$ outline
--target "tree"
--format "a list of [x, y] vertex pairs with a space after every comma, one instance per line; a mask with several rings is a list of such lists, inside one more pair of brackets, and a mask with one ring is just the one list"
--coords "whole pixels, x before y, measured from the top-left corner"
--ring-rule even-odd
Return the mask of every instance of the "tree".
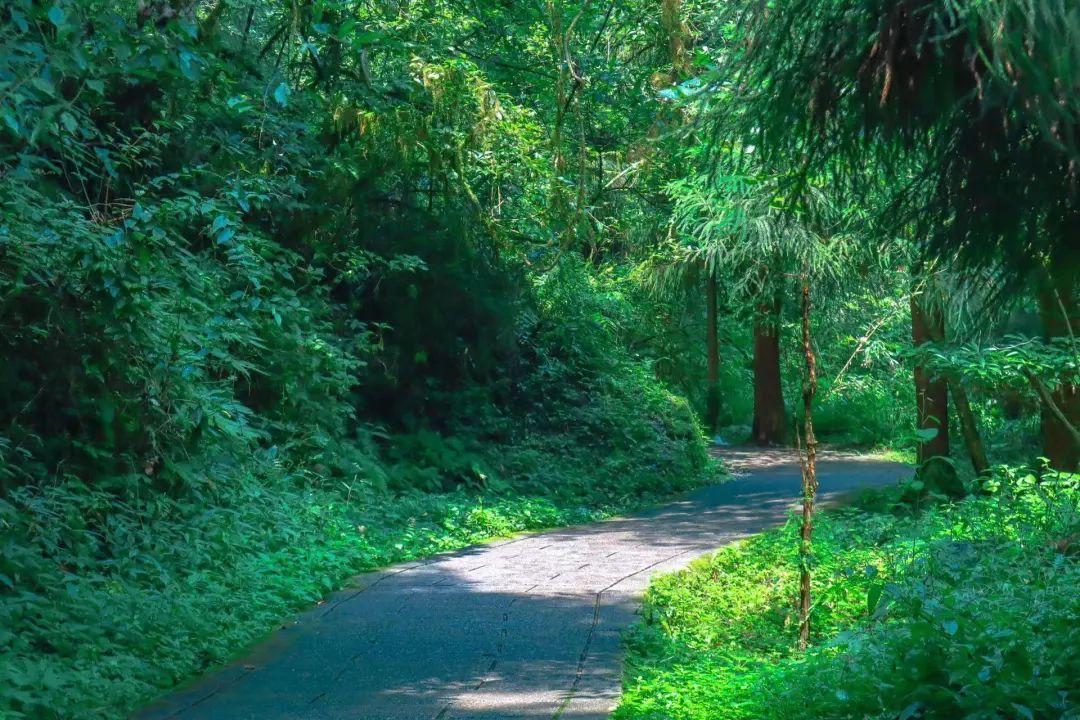
[[[1080, 223], [1080, 185], [1068, 180], [1080, 174], [1080, 46], [1073, 40], [1080, 31], [1080, 13], [1050, 0], [985, 2], [970, 0], [944, 3], [933, 0], [787, 0], [767, 5], [749, 1], [724, 7], [729, 17], [747, 19], [743, 49], [725, 56], [711, 85], [732, 100], [712, 114], [718, 133], [754, 146], [767, 161], [797, 168], [793, 179], [803, 184], [829, 167], [834, 181], [857, 195], [874, 185], [864, 180], [876, 172], [905, 190], [890, 211], [894, 223], [916, 222], [925, 248], [940, 257], [954, 256], [963, 268], [1000, 267], [1011, 282], [1023, 282], [1045, 259], [1066, 257]], [[919, 171], [909, 174], [911, 157], [919, 158]]]
[[[1058, 257], [1052, 269], [1048, 264], [1037, 283], [1038, 306], [1046, 342], [1051, 342], [1057, 339], [1068, 341], [1076, 353], [1077, 335], [1080, 331], [1080, 316], [1076, 295], [1080, 262], [1072, 255]], [[1080, 423], [1080, 386], [1073, 378], [1059, 376], [1054, 379], [1055, 389], [1047, 396], [1040, 392], [1043, 403], [1042, 419], [1043, 435], [1043, 451], [1053, 468], [1075, 473], [1080, 463], [1080, 444], [1076, 439], [1075, 429]]]
[[782, 444], [787, 439], [787, 424], [782, 385], [779, 326], [782, 301], [777, 297], [769, 301], [759, 302], [755, 310], [753, 329], [754, 340], [753, 363], [754, 391], [754, 412], [750, 439], [758, 445], [771, 445]]
[[759, 444], [778, 444], [785, 441], [788, 429], [782, 389], [778, 324], [782, 300], [783, 275], [791, 260], [791, 240], [785, 236], [787, 220], [779, 207], [774, 204], [775, 180], [736, 175], [703, 175], [673, 183], [670, 191], [675, 201], [675, 224], [679, 237], [668, 251], [682, 263], [700, 264], [724, 283], [729, 298], [741, 308], [740, 313], [753, 319], [754, 416], [750, 440]]
[[807, 271], [800, 279], [802, 349], [805, 362], [805, 373], [802, 395], [803, 402], [805, 455], [800, 455], [802, 475], [802, 513], [800, 533], [799, 633], [798, 638], [799, 649], [805, 651], [809, 642], [811, 605], [811, 571], [813, 518], [819, 484], [816, 465], [817, 443], [813, 422], [813, 404], [818, 385], [816, 356], [813, 347], [811, 331], [811, 279]]
[[[919, 431], [921, 441], [917, 447], [917, 462], [923, 466], [933, 458], [948, 458], [950, 453], [949, 436], [948, 385], [943, 377], [936, 376], [921, 363], [916, 363], [914, 370], [915, 397], [917, 412], [916, 426]], [[910, 303], [911, 311], [912, 341], [916, 348], [944, 335], [944, 316], [939, 306], [924, 307], [925, 303], [913, 292]]]
[[[748, 1], [727, 6], [730, 17], [749, 18], [743, 46], [724, 55], [710, 87], [728, 100], [713, 115], [715, 136], [755, 147], [767, 163], [794, 167], [793, 185], [803, 185], [827, 171], [837, 187], [858, 197], [876, 184], [866, 180], [875, 173], [904, 189], [883, 215], [895, 227], [914, 224], [928, 258], [953, 259], [973, 279], [976, 271], [991, 269], [1004, 289], [1021, 287], [1041, 275], [1048, 336], [1072, 326], [1078, 286], [1074, 259], [1080, 216], [1080, 67], [1080, 13], [1050, 0], [985, 2], [972, 0], [944, 3], [933, 0], [791, 0], [767, 4]], [[1045, 415], [1045, 447], [1056, 467], [1071, 468], [1077, 455], [1056, 413]], [[1080, 417], [1076, 391], [1066, 384], [1056, 390], [1064, 417]], [[1062, 310], [1060, 322], [1047, 319], [1054, 305]]]
[[707, 310], [706, 315], [707, 377], [706, 416], [706, 428], [714, 435], [718, 426], [722, 400], [721, 396], [719, 368], [720, 362], [718, 334], [718, 298], [717, 279], [715, 273], [707, 273], [705, 277]]

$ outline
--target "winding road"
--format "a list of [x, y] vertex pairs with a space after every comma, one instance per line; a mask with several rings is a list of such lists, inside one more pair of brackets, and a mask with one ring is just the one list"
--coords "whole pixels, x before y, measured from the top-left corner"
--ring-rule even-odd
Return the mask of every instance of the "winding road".
[[[274, 635], [251, 654], [137, 715], [140, 720], [532, 720], [589, 720], [605, 718], [618, 701], [621, 666], [620, 633], [633, 622], [640, 598], [652, 575], [673, 571], [717, 548], [782, 522], [799, 493], [800, 477], [797, 461], [791, 452], [754, 450], [723, 451], [737, 479], [722, 485], [703, 488], [673, 502], [632, 516], [490, 543], [361, 576], [354, 584]], [[823, 502], [861, 488], [891, 484], [911, 471], [906, 466], [873, 458], [825, 453], [819, 467]]]

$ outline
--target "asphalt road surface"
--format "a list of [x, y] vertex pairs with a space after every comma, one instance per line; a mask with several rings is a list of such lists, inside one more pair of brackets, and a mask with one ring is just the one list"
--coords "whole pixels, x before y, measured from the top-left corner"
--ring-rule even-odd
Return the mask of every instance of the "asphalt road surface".
[[[782, 522], [801, 492], [798, 463], [790, 452], [737, 449], [723, 452], [738, 479], [694, 492], [678, 500], [632, 516], [499, 541], [396, 566], [356, 578], [356, 583], [278, 632], [248, 656], [138, 714], [141, 720], [176, 718], [184, 720], [596, 720], [605, 718], [619, 700], [621, 665], [620, 633], [634, 620], [642, 592], [654, 574], [671, 572], [719, 547]], [[861, 488], [891, 484], [910, 472], [906, 466], [871, 458], [826, 454], [819, 465], [822, 501], [829, 501]]]

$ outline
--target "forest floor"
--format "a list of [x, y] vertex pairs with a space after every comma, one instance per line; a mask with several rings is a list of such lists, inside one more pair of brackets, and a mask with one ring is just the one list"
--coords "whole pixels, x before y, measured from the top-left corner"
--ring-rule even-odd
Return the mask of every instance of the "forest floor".
[[[356, 583], [285, 627], [245, 657], [157, 704], [139, 716], [145, 720], [164, 718], [239, 720], [329, 719], [360, 717], [370, 720], [397, 718], [480, 719], [555, 718], [578, 720], [606, 717], [618, 701], [622, 662], [621, 632], [634, 621], [642, 593], [653, 576], [682, 568], [695, 558], [784, 521], [800, 491], [799, 467], [793, 452], [729, 449], [721, 452], [735, 479], [698, 490], [674, 502], [626, 517], [504, 540], [397, 566], [358, 577]], [[820, 464], [821, 498], [828, 502], [860, 488], [892, 484], [910, 472], [907, 466], [877, 457], [825, 453]]]

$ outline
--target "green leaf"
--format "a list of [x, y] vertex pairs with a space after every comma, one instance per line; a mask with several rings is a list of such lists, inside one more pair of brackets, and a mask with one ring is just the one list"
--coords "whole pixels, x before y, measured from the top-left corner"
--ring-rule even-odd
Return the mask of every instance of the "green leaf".
[[909, 720], [922, 708], [922, 702], [916, 701], [907, 706], [898, 716], [898, 720]]
[[63, 28], [66, 19], [66, 15], [62, 8], [55, 4], [47, 13], [47, 17], [49, 20], [58, 30]]
[[20, 125], [16, 116], [9, 110], [5, 109], [0, 112], [0, 117], [2, 117], [5, 123], [10, 129], [16, 133], [20, 133]]
[[29, 29], [29, 25], [23, 14], [13, 9], [10, 9], [9, 13], [12, 20], [17, 26], [21, 32], [26, 33]]
[[282, 106], [287, 106], [289, 95], [289, 87], [284, 83], [280, 83], [276, 88], [273, 94], [275, 101]]
[[75, 132], [78, 127], [78, 124], [74, 116], [67, 112], [62, 112], [60, 118], [61, 122], [65, 129], [66, 129], [70, 132]]
[[868, 589], [866, 601], [867, 601], [867, 610], [868, 614], [873, 614], [877, 607], [883, 594], [884, 584], [879, 582], [876, 582], [871, 584]]
[[1034, 716], [1032, 710], [1026, 706], [1012, 702], [1012, 706], [1016, 709], [1017, 713], [1027, 720], [1034, 720]]
[[198, 56], [185, 48], [181, 48], [179, 52], [179, 63], [181, 71], [185, 77], [191, 80], [197, 79], [199, 72], [199, 66], [200, 61]]
[[44, 93], [50, 95], [55, 95], [55, 86], [51, 81], [43, 77], [35, 77], [31, 82], [32, 85]]

